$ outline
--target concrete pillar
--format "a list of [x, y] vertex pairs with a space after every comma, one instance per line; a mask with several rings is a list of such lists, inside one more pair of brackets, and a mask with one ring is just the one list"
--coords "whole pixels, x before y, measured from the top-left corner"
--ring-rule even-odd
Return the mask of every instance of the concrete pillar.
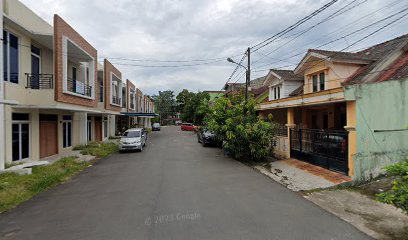
[[347, 126], [343, 127], [348, 131], [348, 169], [349, 167], [348, 175], [353, 177], [354, 173], [354, 161], [353, 157], [357, 152], [357, 148], [356, 127], [356, 101], [348, 101], [346, 106], [347, 114]]
[[[39, 126], [40, 128], [39, 115], [39, 109], [35, 109], [31, 111], [31, 133], [30, 140], [31, 152], [30, 156], [32, 160], [40, 160], [40, 131]], [[59, 122], [58, 124], [58, 129], [60, 129]]]
[[289, 159], [291, 157], [290, 154], [290, 144], [291, 140], [290, 135], [290, 130], [296, 126], [294, 122], [295, 115], [294, 108], [288, 108], [287, 111], [287, 125], [286, 123], [288, 134], [288, 146], [286, 155]]
[[110, 115], [108, 119], [109, 121], [108, 126], [109, 132], [109, 136], [115, 136], [116, 130], [115, 115]]
[[77, 145], [83, 145], [87, 144], [87, 113], [85, 112], [76, 112], [74, 113], [73, 130], [73, 134], [74, 146]]

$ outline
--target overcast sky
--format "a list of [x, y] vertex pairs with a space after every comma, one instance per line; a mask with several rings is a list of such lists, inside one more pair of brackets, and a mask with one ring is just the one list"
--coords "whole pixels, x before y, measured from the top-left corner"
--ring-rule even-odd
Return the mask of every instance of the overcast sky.
[[[184, 0], [20, 0], [52, 25], [53, 13], [60, 15], [98, 50], [98, 56], [107, 58], [122, 71], [124, 78], [128, 78], [147, 94], [156, 94], [158, 90], [170, 89], [179, 92], [183, 87], [193, 91], [202, 90], [220, 90], [235, 67], [223, 59], [243, 53], [247, 47], [252, 46], [280, 31], [317, 9], [330, 0], [309, 0]], [[286, 60], [292, 55], [308, 51], [307, 48], [315, 48], [324, 43], [345, 35], [407, 7], [406, 1], [360, 0], [340, 0], [325, 11], [287, 35], [290, 38], [283, 38], [252, 55], [253, 78], [265, 75], [268, 68], [284, 67], [292, 70], [304, 54]], [[360, 49], [395, 37], [407, 33], [407, 16], [393, 25], [357, 44], [352, 46], [350, 50]], [[374, 25], [364, 31], [351, 35], [321, 48], [329, 50], [339, 50], [353, 43], [359, 39], [406, 13], [406, 12]], [[309, 28], [349, 4], [344, 10], [357, 4], [362, 4], [317, 26], [297, 38], [292, 35]], [[211, 61], [177, 62], [142, 62], [118, 59], [191, 60], [216, 59]], [[207, 63], [201, 66], [156, 68], [142, 67], [135, 65], [156, 66], [192, 65], [190, 64]], [[233, 82], [237, 81], [241, 82], [245, 79], [234, 78]], [[271, 65], [263, 66], [283, 59], [285, 60]], [[261, 54], [271, 53], [267, 58]], [[238, 62], [240, 56], [233, 58]]]

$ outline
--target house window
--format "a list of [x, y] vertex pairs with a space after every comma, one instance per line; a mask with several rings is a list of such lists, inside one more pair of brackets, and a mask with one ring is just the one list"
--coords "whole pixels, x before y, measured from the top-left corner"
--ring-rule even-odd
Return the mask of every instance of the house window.
[[313, 92], [315, 92], [325, 90], [325, 73], [323, 72], [320, 73], [312, 76], [312, 84]]
[[99, 102], [104, 102], [104, 88], [103, 83], [104, 85], [103, 81], [103, 77], [102, 79], [99, 79]]
[[108, 136], [108, 118], [106, 117], [105, 116], [103, 122], [104, 134], [104, 138], [107, 138]]
[[3, 64], [4, 70], [3, 68], [4, 79], [5, 81], [9, 81], [13, 83], [18, 83], [19, 79], [19, 41], [18, 37], [13, 34], [6, 31], [3, 31]]
[[325, 73], [323, 72], [319, 74], [320, 90], [320, 91], [325, 90]]
[[88, 141], [92, 141], [92, 122], [91, 117], [87, 117], [87, 137]]
[[278, 89], [274, 88], [274, 99], [276, 99], [277, 95], [277, 90]]
[[68, 115], [64, 115], [66, 116], [63, 116], [63, 148], [71, 147], [72, 145], [72, 116]]
[[29, 118], [29, 114], [21, 113], [13, 113], [12, 116], [13, 123], [12, 124], [12, 160], [15, 161], [27, 158], [29, 157], [29, 139], [30, 135]]
[[277, 87], [277, 99], [280, 99], [280, 87], [281, 86]]
[[317, 84], [318, 80], [318, 75], [313, 75], [312, 78], [312, 82], [313, 92], [317, 92], [318, 90], [318, 82]]

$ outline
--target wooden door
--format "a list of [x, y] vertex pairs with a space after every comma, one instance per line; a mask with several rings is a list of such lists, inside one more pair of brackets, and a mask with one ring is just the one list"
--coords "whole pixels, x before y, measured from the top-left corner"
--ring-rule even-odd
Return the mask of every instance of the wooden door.
[[40, 131], [40, 158], [42, 158], [54, 155], [58, 153], [58, 127], [57, 116], [55, 115], [40, 115], [40, 127], [39, 125]]
[[95, 140], [98, 141], [102, 141], [102, 118], [100, 117], [96, 117], [94, 118], [95, 120]]

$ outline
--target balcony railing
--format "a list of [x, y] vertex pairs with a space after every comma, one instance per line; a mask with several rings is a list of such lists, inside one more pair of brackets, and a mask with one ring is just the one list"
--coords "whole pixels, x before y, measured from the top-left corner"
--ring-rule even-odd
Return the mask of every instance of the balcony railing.
[[71, 79], [72, 78], [67, 78], [67, 87], [68, 91], [78, 94], [90, 97], [92, 96], [92, 86], [80, 81]]
[[35, 89], [53, 89], [53, 74], [37, 74], [27, 73], [26, 72], [27, 84], [26, 88]]
[[121, 98], [114, 96], [112, 96], [112, 103], [117, 105], [121, 105]]

